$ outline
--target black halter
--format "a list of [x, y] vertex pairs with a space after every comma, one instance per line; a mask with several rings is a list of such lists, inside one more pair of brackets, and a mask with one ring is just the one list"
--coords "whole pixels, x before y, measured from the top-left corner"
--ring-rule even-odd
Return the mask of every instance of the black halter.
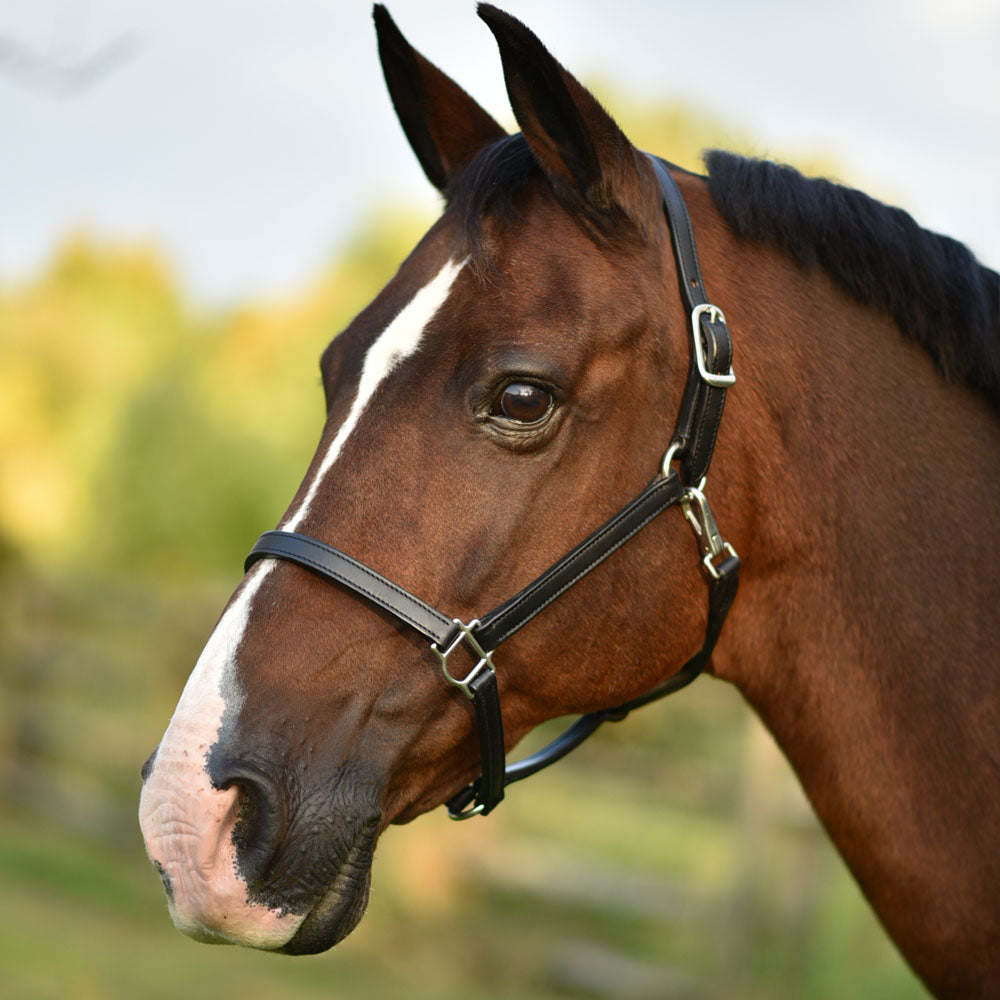
[[[636, 498], [517, 594], [487, 614], [466, 624], [447, 616], [353, 558], [309, 536], [287, 531], [265, 531], [247, 557], [245, 570], [261, 558], [278, 558], [294, 562], [374, 603], [429, 639], [446, 679], [473, 701], [481, 750], [482, 776], [447, 802], [450, 817], [460, 819], [490, 812], [503, 798], [505, 785], [529, 776], [565, 756], [605, 721], [622, 719], [633, 709], [681, 689], [697, 677], [709, 659], [737, 590], [740, 561], [732, 547], [721, 538], [703, 490], [724, 405], [726, 389], [734, 383], [731, 340], [722, 311], [710, 303], [704, 289], [690, 219], [680, 191], [663, 161], [649, 156], [657, 174], [671, 234], [682, 299], [690, 317], [692, 334], [689, 373], [671, 442], [656, 476]], [[558, 738], [527, 759], [506, 766], [503, 727], [493, 654], [496, 648], [666, 509], [679, 503], [695, 531], [703, 553], [702, 563], [709, 589], [708, 618], [703, 646], [680, 670], [651, 692], [622, 705], [582, 716]], [[464, 642], [478, 661], [465, 677], [454, 677], [448, 659]], [[680, 474], [671, 466], [678, 461]]]

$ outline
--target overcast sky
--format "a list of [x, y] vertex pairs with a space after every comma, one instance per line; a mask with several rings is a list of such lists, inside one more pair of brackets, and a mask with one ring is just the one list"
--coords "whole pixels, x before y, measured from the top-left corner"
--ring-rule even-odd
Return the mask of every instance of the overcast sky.
[[[212, 305], [277, 295], [299, 288], [318, 271], [374, 204], [387, 197], [432, 206], [435, 202], [390, 109], [377, 58], [369, 2], [347, 0], [0, 0], [0, 281], [8, 283], [36, 272], [68, 229], [83, 227], [111, 239], [154, 239], [166, 250], [191, 294]], [[817, 149], [834, 153], [852, 182], [891, 196], [926, 226], [962, 239], [993, 268], [1000, 267], [1000, 71], [1000, 0], [716, 0], [645, 2], [638, 0], [509, 0], [498, 4], [523, 19], [575, 75], [605, 78], [635, 96], [684, 99], [756, 137], [761, 154]], [[406, 36], [504, 123], [511, 122], [494, 41], [470, 0], [386, 0]], [[121, 40], [129, 50], [93, 83], [63, 94], [57, 79], [33, 71], [24, 49], [53, 67], [80, 64]]]

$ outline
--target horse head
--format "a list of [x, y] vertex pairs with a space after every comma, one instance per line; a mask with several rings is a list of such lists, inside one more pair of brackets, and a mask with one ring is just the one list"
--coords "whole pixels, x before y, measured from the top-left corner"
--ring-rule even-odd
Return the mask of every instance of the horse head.
[[[659, 469], [688, 369], [688, 319], [682, 308], [656, 171], [588, 92], [518, 20], [484, 4], [479, 13], [496, 37], [520, 135], [508, 135], [466, 93], [407, 43], [383, 7], [375, 10], [381, 60], [396, 112], [426, 175], [444, 195], [445, 210], [380, 294], [327, 348], [320, 362], [328, 414], [316, 454], [279, 527], [333, 544], [430, 604], [468, 622], [530, 581], [640, 490]], [[354, 927], [365, 909], [375, 839], [389, 823], [407, 821], [451, 797], [479, 773], [480, 755], [469, 702], [445, 682], [426, 640], [395, 617], [287, 561], [264, 559], [254, 564], [230, 600], [191, 675], [166, 733], [145, 768], [140, 823], [178, 928], [193, 937], [298, 953], [327, 949]], [[497, 669], [507, 749], [537, 724], [561, 714], [601, 710], [640, 697], [675, 672], [697, 646], [704, 627], [702, 585], [690, 537], [677, 517], [653, 525], [503, 646]]]

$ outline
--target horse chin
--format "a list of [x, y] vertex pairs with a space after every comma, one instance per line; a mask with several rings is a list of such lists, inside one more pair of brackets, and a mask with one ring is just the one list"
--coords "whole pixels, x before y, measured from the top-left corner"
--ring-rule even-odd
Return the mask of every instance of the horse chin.
[[345, 938], [358, 924], [366, 909], [370, 892], [371, 873], [370, 868], [362, 872], [339, 877], [309, 912], [291, 939], [277, 951], [291, 955], [315, 954], [327, 950]]

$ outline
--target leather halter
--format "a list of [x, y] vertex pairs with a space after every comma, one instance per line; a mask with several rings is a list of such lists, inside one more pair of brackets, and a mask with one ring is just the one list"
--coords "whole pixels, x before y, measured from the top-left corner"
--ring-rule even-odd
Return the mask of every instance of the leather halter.
[[[649, 156], [661, 186], [664, 208], [670, 229], [681, 295], [691, 322], [691, 362], [677, 421], [659, 472], [637, 497], [517, 594], [481, 618], [466, 624], [442, 613], [357, 560], [316, 539], [292, 531], [267, 531], [260, 537], [245, 561], [245, 571], [262, 557], [289, 560], [379, 606], [428, 639], [446, 678], [473, 701], [481, 752], [482, 776], [447, 802], [450, 817], [460, 819], [490, 812], [503, 798], [505, 786], [526, 777], [559, 760], [606, 721], [622, 719], [632, 710], [685, 687], [701, 673], [710, 657], [737, 589], [740, 562], [732, 546], [723, 541], [703, 491], [727, 392], [734, 381], [731, 338], [722, 311], [709, 302], [702, 279], [690, 218], [680, 191], [663, 160]], [[560, 736], [531, 757], [505, 767], [504, 734], [493, 652], [505, 641], [665, 510], [679, 503], [694, 529], [703, 553], [702, 563], [709, 589], [708, 616], [703, 646], [679, 671], [653, 690], [618, 707], [583, 715]], [[465, 643], [478, 661], [464, 678], [453, 677], [448, 658]]]

